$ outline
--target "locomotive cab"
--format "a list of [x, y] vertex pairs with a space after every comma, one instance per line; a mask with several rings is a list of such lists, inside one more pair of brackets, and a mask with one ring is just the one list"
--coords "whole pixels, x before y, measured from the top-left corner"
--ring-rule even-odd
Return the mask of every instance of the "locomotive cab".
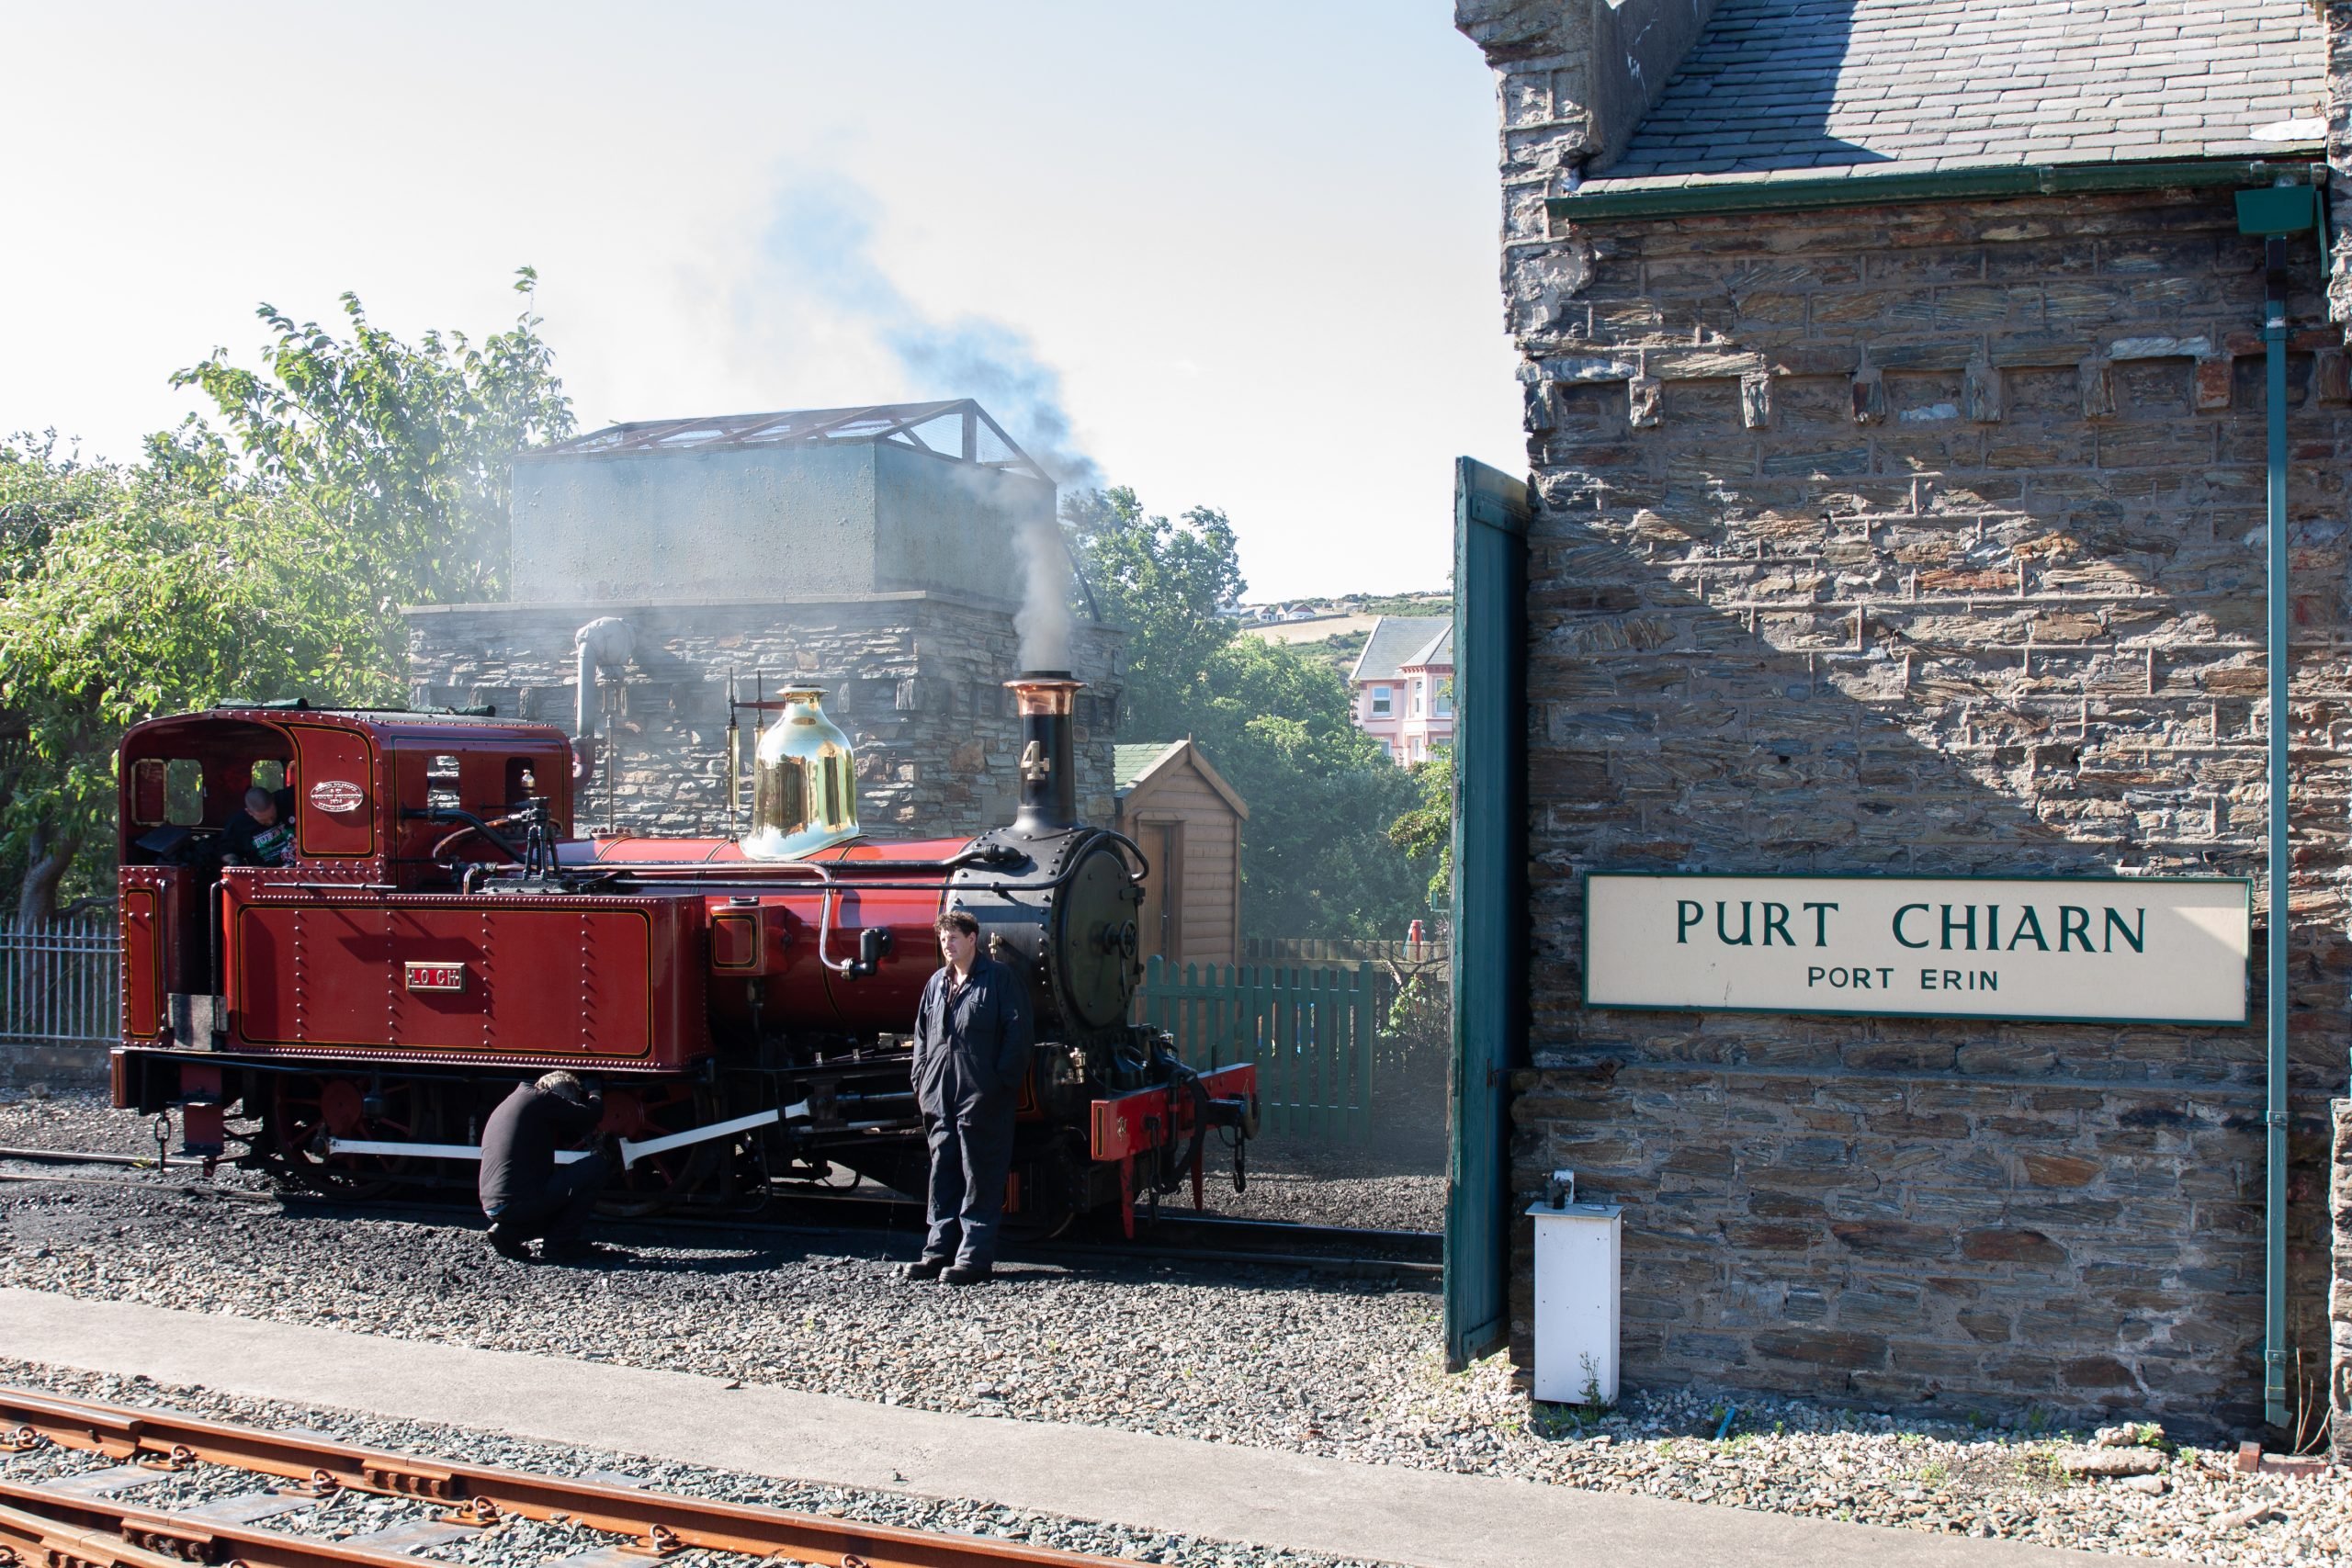
[[[188, 1146], [198, 1153], [218, 1149], [220, 1106], [235, 1100], [241, 1077], [188, 1053], [219, 1053], [238, 1042], [235, 911], [273, 897], [328, 904], [338, 887], [365, 897], [386, 891], [454, 888], [458, 864], [446, 852], [453, 834], [489, 843], [465, 818], [495, 825], [526, 806], [562, 833], [570, 819], [570, 753], [563, 735], [547, 727], [490, 721], [467, 716], [312, 709], [300, 703], [230, 707], [146, 721], [127, 732], [119, 752], [118, 886], [122, 954], [121, 1047], [113, 1062], [116, 1102], [152, 1111], [175, 1102], [192, 1104]], [[279, 865], [232, 865], [224, 833], [254, 786], [267, 790], [291, 835]]]

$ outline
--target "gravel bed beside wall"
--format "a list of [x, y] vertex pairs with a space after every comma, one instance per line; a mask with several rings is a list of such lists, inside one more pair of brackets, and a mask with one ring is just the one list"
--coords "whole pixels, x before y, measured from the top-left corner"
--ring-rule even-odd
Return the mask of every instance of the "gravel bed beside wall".
[[33, 1182], [0, 1185], [0, 1284], [741, 1379], [888, 1403], [1102, 1426], [1922, 1529], [2229, 1564], [2332, 1562], [2352, 1549], [2352, 1497], [2341, 1476], [2301, 1479], [2236, 1473], [2219, 1450], [2150, 1451], [2140, 1478], [2086, 1480], [2063, 1469], [2081, 1434], [2055, 1429], [2048, 1412], [2020, 1409], [1995, 1428], [1845, 1412], [1794, 1402], [1640, 1393], [1595, 1423], [1527, 1400], [1499, 1357], [1449, 1377], [1435, 1355], [1438, 1298], [1424, 1290], [1252, 1268], [1216, 1277], [1163, 1265], [1014, 1266], [1000, 1282], [968, 1292], [897, 1280], [891, 1258], [830, 1241], [794, 1246], [643, 1247], [631, 1258], [577, 1270], [505, 1262], [465, 1227], [318, 1217], [226, 1200], [174, 1179], [141, 1175], [119, 1187]]
[[[1193, 1568], [1361, 1568], [1357, 1562], [1000, 1507], [989, 1502], [819, 1485], [619, 1454], [532, 1443], [488, 1431], [387, 1419], [349, 1411], [231, 1397], [198, 1387], [117, 1378], [0, 1358], [0, 1382], [121, 1404], [164, 1406], [199, 1416], [267, 1427], [298, 1427], [362, 1446], [558, 1475], [619, 1474], [649, 1489], [911, 1529], [1000, 1538], [1041, 1547]], [[413, 1553], [421, 1560], [523, 1568], [619, 1539], [575, 1525], [516, 1519], [477, 1537]], [[436, 1505], [345, 1492], [304, 1510], [274, 1517], [263, 1528], [336, 1538], [435, 1515]], [[264, 1483], [226, 1467], [198, 1466], [128, 1495], [166, 1508], [256, 1489]], [[28, 1483], [112, 1464], [100, 1457], [50, 1446], [24, 1455], [0, 1457], [0, 1476]], [[682, 1568], [741, 1562], [743, 1559], [688, 1551], [664, 1560]]]

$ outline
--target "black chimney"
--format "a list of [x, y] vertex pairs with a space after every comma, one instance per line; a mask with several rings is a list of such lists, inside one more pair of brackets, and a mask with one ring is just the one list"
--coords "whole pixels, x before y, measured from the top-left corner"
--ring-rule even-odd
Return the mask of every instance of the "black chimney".
[[1077, 826], [1072, 731], [1073, 695], [1082, 686], [1066, 671], [1026, 671], [1006, 683], [1014, 693], [1022, 727], [1023, 750], [1019, 761], [1019, 807], [1015, 830], [1038, 837], [1060, 832]]

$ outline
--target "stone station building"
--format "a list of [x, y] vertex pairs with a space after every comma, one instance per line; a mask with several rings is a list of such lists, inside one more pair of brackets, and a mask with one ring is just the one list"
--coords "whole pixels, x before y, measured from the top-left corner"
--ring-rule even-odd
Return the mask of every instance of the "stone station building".
[[[2266, 804], [2264, 242], [2240, 234], [2234, 192], [2351, 174], [2352, 5], [2115, 0], [1457, 0], [1457, 20], [1499, 76], [1505, 315], [1521, 354], [1533, 513], [1526, 538], [1529, 1038], [1512, 1085], [1511, 1187], [1523, 1204], [1565, 1166], [1586, 1194], [1625, 1206], [1623, 1347], [1629, 1381], [1794, 1392], [1874, 1404], [2015, 1413], [2028, 1405], [2149, 1415], [2190, 1430], [2258, 1429], [2263, 1413]], [[1967, 875], [2187, 874], [2256, 878], [2248, 1023], [2199, 1027], [1602, 1010], [1584, 1003], [1584, 875], [1594, 871]], [[2345, 1094], [2352, 953], [2352, 624], [2348, 624], [2346, 268], [2309, 229], [2290, 243], [2292, 852], [2290, 1298], [2299, 1399], [2345, 1398], [2352, 1369], [2328, 1378], [2330, 1097]], [[1514, 1354], [1529, 1355], [1529, 1240], [1520, 1221], [1511, 1315]], [[2335, 1289], [2338, 1355], [2352, 1353], [2352, 1281]]]
[[[595, 722], [614, 748], [580, 805], [580, 830], [719, 836], [748, 823], [750, 761], [762, 715], [743, 712], [741, 810], [731, 818], [726, 791], [729, 682], [745, 701], [799, 683], [825, 688], [825, 707], [857, 750], [862, 825], [883, 835], [964, 834], [1012, 820], [1019, 728], [1002, 683], [1021, 669], [1023, 537], [1059, 544], [1054, 483], [974, 401], [956, 401], [623, 423], [516, 459], [507, 601], [408, 608], [413, 701], [472, 705], [573, 728], [577, 632], [608, 615], [628, 623], [630, 655], [599, 675]], [[1114, 816], [1112, 744], [1118, 720], [1123, 633], [1082, 622], [1073, 630], [1073, 671], [1091, 687], [1078, 696], [1079, 807], [1087, 819], [1107, 825]]]

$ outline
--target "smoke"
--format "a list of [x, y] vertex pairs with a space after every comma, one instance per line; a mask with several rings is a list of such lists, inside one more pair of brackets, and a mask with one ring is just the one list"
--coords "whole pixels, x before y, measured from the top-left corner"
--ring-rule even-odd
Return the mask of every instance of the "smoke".
[[802, 341], [839, 336], [844, 327], [881, 348], [902, 380], [899, 397], [913, 400], [974, 397], [1060, 487], [1099, 488], [1102, 471], [1080, 446], [1063, 400], [1060, 373], [1039, 356], [1027, 334], [1005, 322], [975, 314], [935, 320], [910, 299], [872, 257], [872, 243], [878, 205], [864, 186], [839, 175], [797, 181], [782, 189], [761, 243], [757, 286], [739, 313], [763, 321], [773, 319], [778, 299], [793, 310], [815, 316], [787, 335]]
[[1072, 669], [1071, 645], [1074, 627], [1070, 604], [1070, 562], [1057, 521], [1048, 517], [1037, 520], [1023, 530], [1016, 543], [1023, 569], [1023, 604], [1015, 619], [1021, 645], [1020, 668], [1024, 671]]
[[[902, 399], [974, 398], [1058, 485], [1070, 489], [1100, 488], [1103, 475], [1077, 440], [1057, 370], [1041, 359], [1027, 334], [1005, 322], [975, 314], [938, 320], [918, 307], [876, 263], [871, 252], [878, 205], [865, 187], [839, 175], [795, 182], [782, 189], [762, 241], [757, 297], [747, 297], [739, 314], [784, 336], [791, 348], [838, 344], [845, 333], [878, 346], [898, 373]], [[1048, 512], [1016, 537], [1024, 600], [1017, 617], [1023, 670], [1072, 669], [1071, 568], [1059, 524]], [[779, 323], [779, 308], [794, 318]]]

